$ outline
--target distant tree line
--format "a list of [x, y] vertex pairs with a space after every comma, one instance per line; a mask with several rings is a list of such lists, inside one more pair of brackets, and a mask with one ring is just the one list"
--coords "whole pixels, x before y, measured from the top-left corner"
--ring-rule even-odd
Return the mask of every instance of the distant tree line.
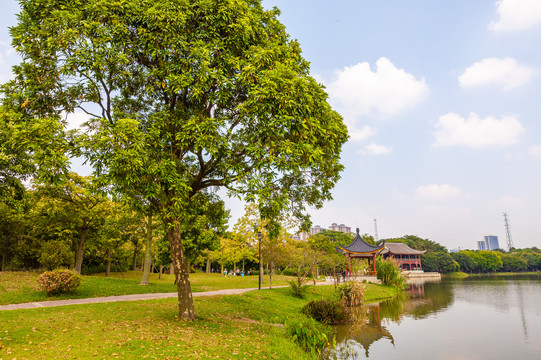
[[504, 272], [541, 271], [541, 250], [536, 247], [525, 249], [518, 249], [512, 248], [508, 253], [501, 250], [492, 251], [486, 250], [465, 250], [458, 252], [450, 252], [443, 246], [434, 241], [422, 238], [412, 235], [406, 235], [400, 238], [385, 239], [386, 242], [401, 242], [416, 250], [428, 250], [425, 254], [421, 256], [421, 262], [424, 271], [446, 273], [461, 271], [467, 273], [486, 273], [499, 271]]

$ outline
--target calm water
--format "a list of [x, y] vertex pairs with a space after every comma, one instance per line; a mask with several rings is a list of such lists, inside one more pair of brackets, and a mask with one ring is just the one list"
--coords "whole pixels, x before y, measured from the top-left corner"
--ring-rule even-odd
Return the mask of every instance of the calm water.
[[415, 285], [412, 289], [410, 298], [403, 296], [391, 300], [357, 309], [357, 320], [354, 325], [342, 326], [337, 329], [337, 351], [334, 355], [339, 359], [446, 359], [484, 359], [541, 360], [541, 276], [498, 278], [488, 277], [420, 284]]

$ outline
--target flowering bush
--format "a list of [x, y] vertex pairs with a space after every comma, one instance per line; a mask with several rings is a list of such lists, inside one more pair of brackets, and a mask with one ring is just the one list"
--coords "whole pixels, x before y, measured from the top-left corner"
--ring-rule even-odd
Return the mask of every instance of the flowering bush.
[[43, 290], [50, 294], [56, 294], [72, 292], [81, 284], [82, 278], [81, 276], [69, 270], [65, 269], [54, 269], [56, 270], [44, 272], [40, 275], [37, 280], [38, 286]]

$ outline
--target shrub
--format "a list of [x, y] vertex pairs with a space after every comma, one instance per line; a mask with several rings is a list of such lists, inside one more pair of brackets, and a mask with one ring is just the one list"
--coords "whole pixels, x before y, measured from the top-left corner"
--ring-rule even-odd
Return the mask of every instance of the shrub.
[[366, 286], [354, 281], [350, 281], [343, 284], [338, 287], [339, 296], [340, 300], [345, 306], [352, 307], [361, 305], [363, 299]]
[[309, 318], [301, 320], [299, 319], [291, 320], [287, 318], [284, 324], [286, 333], [294, 339], [304, 350], [321, 356], [324, 350], [328, 349], [332, 346], [329, 341], [324, 326]]
[[399, 288], [404, 288], [406, 285], [405, 279], [401, 277], [399, 268], [396, 262], [392, 259], [385, 260], [377, 260], [376, 262], [377, 278], [381, 280], [382, 284], [388, 286], [395, 286]]
[[294, 296], [299, 298], [304, 299], [309, 288], [309, 285], [306, 285], [301, 282], [299, 285], [298, 281], [295, 281], [295, 280], [290, 280], [289, 283], [290, 284], [293, 295]]
[[307, 315], [322, 323], [326, 324], [333, 325], [344, 323], [347, 319], [348, 315], [342, 303], [339, 301], [328, 299], [323, 299], [321, 300], [313, 300], [311, 301], [303, 307], [302, 312]]
[[44, 272], [40, 275], [37, 280], [38, 286], [43, 290], [50, 294], [56, 294], [73, 292], [81, 283], [83, 277], [69, 270], [65, 269], [54, 269], [56, 270]]

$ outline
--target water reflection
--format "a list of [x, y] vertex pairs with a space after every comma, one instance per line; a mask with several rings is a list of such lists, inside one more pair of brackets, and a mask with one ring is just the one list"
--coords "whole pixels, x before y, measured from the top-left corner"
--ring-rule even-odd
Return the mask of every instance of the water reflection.
[[351, 309], [352, 313], [353, 323], [336, 327], [337, 352], [334, 356], [341, 359], [356, 359], [359, 346], [364, 350], [365, 357], [369, 357], [371, 344], [381, 340], [387, 340], [394, 346], [394, 338], [386, 326], [391, 322], [400, 324], [403, 318], [410, 316], [418, 319], [426, 317], [432, 313], [441, 311], [450, 305], [453, 300], [453, 295], [448, 286], [440, 286], [439, 282], [425, 289], [425, 282], [415, 282], [408, 291], [388, 300]]
[[355, 312], [355, 321], [352, 325], [336, 327], [337, 348], [330, 358], [341, 359], [358, 359], [371, 357], [381, 359], [397, 358], [404, 359], [541, 359], [541, 343], [529, 339], [541, 339], [541, 304], [538, 299], [541, 298], [541, 277], [527, 278], [488, 278], [484, 277], [431, 283], [415, 283], [408, 293], [386, 301], [357, 308]]

